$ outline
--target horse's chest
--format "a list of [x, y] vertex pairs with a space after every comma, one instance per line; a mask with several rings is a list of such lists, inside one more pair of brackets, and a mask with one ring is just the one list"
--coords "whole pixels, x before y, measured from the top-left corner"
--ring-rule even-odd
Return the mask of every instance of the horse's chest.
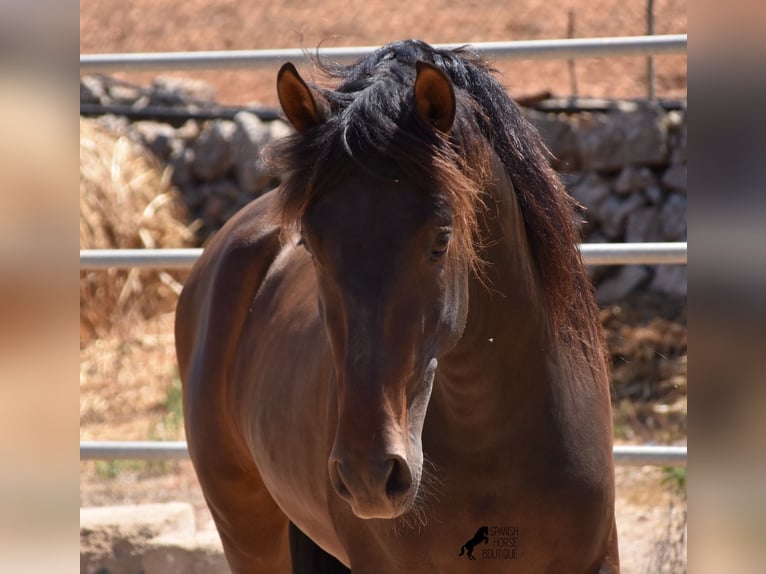
[[[581, 561], [586, 565], [597, 549], [603, 534], [603, 521], [608, 515], [605, 498], [601, 501], [588, 497], [578, 500], [573, 489], [562, 488], [555, 490], [545, 486], [527, 485], [523, 488], [511, 480], [477, 474], [472, 482], [468, 481], [459, 487], [445, 483], [441, 485], [441, 492], [432, 496], [422, 517], [412, 516], [407, 520], [398, 520], [395, 528], [369, 533], [364, 542], [350, 543], [365, 549], [366, 554], [372, 556], [368, 548], [382, 542], [380, 554], [375, 557], [391, 569], [369, 571], [446, 572], [545, 572], [551, 565], [563, 560], [574, 565]], [[352, 538], [360, 536], [358, 525]], [[366, 562], [364, 553], [357, 559]]]

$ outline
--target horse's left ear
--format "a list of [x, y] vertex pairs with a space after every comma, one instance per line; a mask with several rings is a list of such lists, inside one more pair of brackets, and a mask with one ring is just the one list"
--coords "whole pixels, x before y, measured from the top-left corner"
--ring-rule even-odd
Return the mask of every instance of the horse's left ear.
[[327, 114], [327, 103], [319, 93], [308, 86], [298, 73], [294, 65], [288, 62], [283, 65], [277, 74], [277, 93], [282, 108], [287, 118], [299, 133], [316, 126], [324, 122]]
[[454, 89], [451, 81], [443, 71], [434, 65], [426, 62], [418, 61], [416, 65], [417, 74], [414, 89], [415, 106], [421, 118], [444, 133], [448, 133], [452, 126], [455, 117], [456, 105]]

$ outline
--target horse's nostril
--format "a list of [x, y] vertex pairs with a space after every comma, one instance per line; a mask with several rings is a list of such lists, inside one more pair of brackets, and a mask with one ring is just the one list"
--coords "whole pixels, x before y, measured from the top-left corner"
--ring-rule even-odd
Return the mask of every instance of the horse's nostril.
[[347, 497], [351, 496], [350, 491], [347, 486], [342, 474], [341, 468], [342, 466], [340, 462], [336, 462], [334, 466], [334, 472], [333, 481], [335, 489], [338, 494], [343, 497]]
[[399, 457], [393, 457], [388, 460], [389, 470], [385, 486], [387, 496], [390, 498], [396, 498], [406, 493], [410, 490], [412, 482], [412, 477], [408, 466], [404, 460]]

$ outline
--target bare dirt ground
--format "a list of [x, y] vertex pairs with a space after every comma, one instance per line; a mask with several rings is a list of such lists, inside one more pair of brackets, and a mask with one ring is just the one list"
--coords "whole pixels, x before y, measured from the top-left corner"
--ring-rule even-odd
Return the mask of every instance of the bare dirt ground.
[[[569, 12], [574, 15], [574, 37], [632, 35], [645, 33], [645, 2], [616, 0], [562, 0], [554, 4], [543, 0], [487, 0], [458, 3], [441, 0], [425, 3], [361, 0], [331, 0], [319, 3], [302, 0], [278, 0], [271, 2], [176, 0], [82, 0], [81, 5], [81, 53], [274, 48], [379, 44], [412, 36], [431, 42], [469, 42], [567, 37]], [[183, 438], [177, 372], [172, 346], [172, 294], [161, 311], [145, 319], [132, 315], [113, 325], [108, 333], [81, 339], [80, 404], [81, 440], [166, 440]], [[686, 443], [686, 327], [685, 304], [646, 294], [602, 310], [612, 353], [615, 397], [615, 431], [617, 443]], [[677, 488], [684, 478], [661, 468], [617, 468], [618, 516], [624, 573], [686, 572], [684, 533], [685, 498]], [[81, 506], [183, 500], [194, 503], [200, 527], [213, 527], [189, 462], [98, 462], [81, 463]], [[633, 97], [646, 95], [645, 58], [579, 59], [574, 66], [580, 96]], [[536, 62], [495, 62], [512, 94], [518, 97], [548, 90], [559, 96], [572, 94], [572, 79], [566, 61], [540, 61]], [[240, 71], [174, 74], [206, 80], [217, 88], [219, 102], [275, 104], [273, 71]], [[657, 95], [670, 98], [686, 98], [686, 56], [656, 57]], [[686, 0], [655, 0], [655, 33], [686, 33]], [[155, 74], [120, 74], [121, 78], [140, 83], [150, 83]]]

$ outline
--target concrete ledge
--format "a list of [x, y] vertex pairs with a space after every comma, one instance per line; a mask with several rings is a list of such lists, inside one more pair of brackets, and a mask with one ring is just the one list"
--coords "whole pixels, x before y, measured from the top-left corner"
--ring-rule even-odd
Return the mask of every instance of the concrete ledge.
[[169, 503], [80, 508], [80, 527], [81, 535], [85, 532], [112, 528], [129, 533], [134, 531], [139, 532], [146, 537], [154, 537], [169, 532], [183, 532], [194, 533], [196, 528], [192, 506], [188, 503], [175, 502]]
[[80, 509], [80, 573], [85, 574], [224, 574], [230, 572], [224, 557], [220, 540], [215, 531], [197, 532], [192, 505], [185, 503], [165, 503], [106, 507], [86, 508]]
[[143, 569], [145, 574], [198, 574], [231, 573], [224, 556], [219, 536], [214, 530], [200, 533], [192, 537], [169, 534], [151, 540], [142, 558]]

